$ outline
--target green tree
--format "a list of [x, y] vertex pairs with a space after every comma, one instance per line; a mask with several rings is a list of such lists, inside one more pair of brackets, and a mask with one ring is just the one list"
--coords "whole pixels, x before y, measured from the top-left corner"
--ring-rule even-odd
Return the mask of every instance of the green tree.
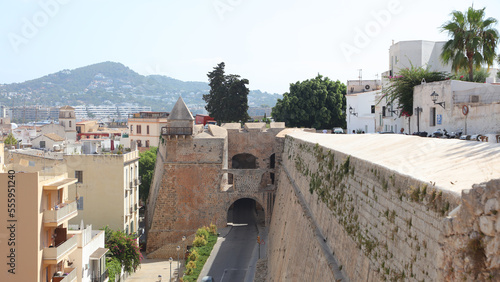
[[387, 99], [387, 102], [393, 103], [397, 102], [402, 115], [411, 116], [413, 113], [413, 90], [416, 85], [421, 85], [423, 78], [427, 82], [429, 82], [445, 80], [447, 74], [444, 72], [431, 71], [427, 68], [421, 67], [414, 67], [412, 64], [411, 67], [399, 71], [399, 75], [393, 77], [389, 77], [390, 82], [389, 86], [384, 88], [382, 91], [383, 94], [381, 99]]
[[492, 65], [496, 55], [495, 51], [499, 37], [498, 31], [492, 27], [498, 21], [494, 18], [490, 18], [484, 19], [485, 14], [484, 12], [485, 8], [477, 10], [471, 7], [464, 13], [456, 10], [451, 13], [452, 19], [441, 26], [441, 31], [447, 31], [451, 39], [445, 43], [441, 54], [441, 58], [444, 63], [452, 62], [452, 67], [455, 72], [461, 69], [468, 69], [469, 81], [473, 81], [473, 70], [480, 68], [483, 63], [487, 63], [488, 67]]
[[205, 107], [211, 117], [215, 118], [215, 119], [219, 125], [225, 122], [236, 122], [248, 120], [249, 116], [247, 112], [248, 110], [248, 98], [249, 90], [246, 85], [250, 82], [246, 79], [241, 79], [239, 75], [225, 75], [224, 69], [226, 64], [222, 62], [216, 66], [213, 71], [208, 73], [210, 90], [209, 94], [203, 95], [203, 99], [207, 104]]
[[136, 239], [137, 238], [135, 234], [126, 234], [122, 231], [114, 231], [107, 226], [103, 228], [105, 232], [105, 245], [109, 250], [108, 256], [110, 259], [110, 261], [116, 260], [120, 262], [126, 272], [131, 273], [137, 270], [143, 257], [141, 253], [138, 245]]
[[6, 138], [5, 140], [4, 138], [4, 144], [7, 146], [14, 146], [16, 145], [18, 141], [17, 140], [13, 135], [12, 133], [9, 133], [7, 137]]
[[158, 147], [150, 147], [150, 149], [146, 151], [140, 153], [139, 166], [139, 174], [141, 178], [141, 183], [139, 187], [139, 191], [140, 199], [146, 203], [148, 197], [151, 184], [154, 172], [156, 160], [157, 152]]
[[272, 109], [271, 115], [274, 120], [284, 122], [290, 127], [304, 127], [323, 128], [346, 127], [345, 114], [345, 102], [346, 86], [338, 80], [334, 82], [327, 77], [323, 78], [320, 74], [315, 78], [290, 84], [289, 92], [285, 93], [282, 99], [278, 99], [277, 103]]

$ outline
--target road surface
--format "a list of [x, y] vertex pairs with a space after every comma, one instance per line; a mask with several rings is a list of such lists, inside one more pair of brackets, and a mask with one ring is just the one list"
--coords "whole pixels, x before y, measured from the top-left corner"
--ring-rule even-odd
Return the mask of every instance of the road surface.
[[235, 202], [232, 216], [234, 225], [222, 243], [219, 250], [207, 275], [213, 277], [215, 281], [225, 282], [244, 281], [249, 267], [251, 263], [252, 254], [256, 246], [256, 242], [258, 231], [256, 223], [255, 208], [255, 201], [248, 199], [243, 199]]

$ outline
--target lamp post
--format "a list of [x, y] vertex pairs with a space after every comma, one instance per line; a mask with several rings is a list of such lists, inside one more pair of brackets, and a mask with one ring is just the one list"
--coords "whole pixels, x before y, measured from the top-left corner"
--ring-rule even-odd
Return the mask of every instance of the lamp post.
[[183, 236], [182, 239], [182, 244], [183, 256], [183, 260], [185, 259], [185, 255], [186, 249], [184, 245], [185, 239], [186, 241], [186, 236]]
[[443, 102], [436, 102], [438, 98], [439, 95], [434, 91], [432, 91], [434, 92], [430, 95], [432, 100], [434, 104], [438, 104], [439, 105], [445, 109], [445, 104], [444, 100]]
[[420, 133], [419, 128], [419, 118], [421, 111], [422, 113], [422, 108], [420, 107], [416, 107], [415, 110], [417, 114], [417, 132]]
[[177, 280], [179, 279], [180, 267], [180, 263], [179, 256], [180, 246], [177, 246], [176, 249], [177, 249], [178, 257], [178, 273]]
[[169, 281], [171, 281], [172, 275], [171, 271], [172, 273], [172, 264], [173, 258], [171, 257], [169, 258], [170, 266], [170, 272]]

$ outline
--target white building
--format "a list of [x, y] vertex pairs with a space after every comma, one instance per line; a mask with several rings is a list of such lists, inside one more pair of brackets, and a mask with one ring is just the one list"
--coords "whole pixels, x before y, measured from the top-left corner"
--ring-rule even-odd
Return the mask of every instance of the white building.
[[105, 231], [101, 230], [92, 230], [92, 225], [88, 225], [85, 229], [79, 228], [79, 230], [69, 230], [67, 234], [76, 236], [77, 244], [77, 249], [69, 255], [69, 260], [71, 264], [74, 264], [82, 267], [77, 268], [77, 281], [82, 282], [105, 281], [108, 277], [108, 273], [106, 269], [106, 259], [105, 255], [109, 249], [105, 248]]
[[376, 123], [375, 108], [377, 103], [376, 98], [381, 91], [370, 91], [368, 92], [363, 92], [351, 94], [346, 95], [346, 105], [347, 133], [349, 134], [353, 132], [363, 131], [366, 133], [372, 133], [376, 132]]
[[[419, 85], [414, 88], [413, 104], [414, 108], [420, 108], [421, 110], [419, 115], [414, 114], [411, 120], [411, 128], [416, 131], [418, 126], [420, 131], [424, 131], [431, 133], [439, 129], [445, 129], [448, 131], [454, 131], [458, 129], [463, 129], [464, 134], [472, 135], [477, 134], [485, 135], [490, 134], [495, 135], [500, 134], [500, 85], [496, 85], [484, 83], [478, 83], [450, 80], [428, 83]], [[433, 93], [437, 93], [436, 102], [435, 104], [431, 97]]]
[[410, 67], [412, 65], [415, 67], [427, 66], [433, 71], [440, 71], [451, 72], [451, 64], [443, 65], [440, 59], [440, 55], [443, 47], [446, 41], [440, 41], [438, 42], [422, 40], [414, 40], [410, 41], [400, 41], [391, 45], [389, 51], [389, 75], [393, 76], [398, 74], [399, 70]]

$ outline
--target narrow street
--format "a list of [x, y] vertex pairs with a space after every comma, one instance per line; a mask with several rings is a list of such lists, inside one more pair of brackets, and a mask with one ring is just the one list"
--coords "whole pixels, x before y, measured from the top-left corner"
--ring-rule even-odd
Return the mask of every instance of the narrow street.
[[235, 202], [232, 216], [234, 225], [223, 241], [207, 275], [214, 277], [214, 281], [244, 281], [251, 262], [253, 252], [256, 247], [256, 242], [258, 231], [256, 224], [255, 205], [255, 201], [248, 199], [243, 199]]

